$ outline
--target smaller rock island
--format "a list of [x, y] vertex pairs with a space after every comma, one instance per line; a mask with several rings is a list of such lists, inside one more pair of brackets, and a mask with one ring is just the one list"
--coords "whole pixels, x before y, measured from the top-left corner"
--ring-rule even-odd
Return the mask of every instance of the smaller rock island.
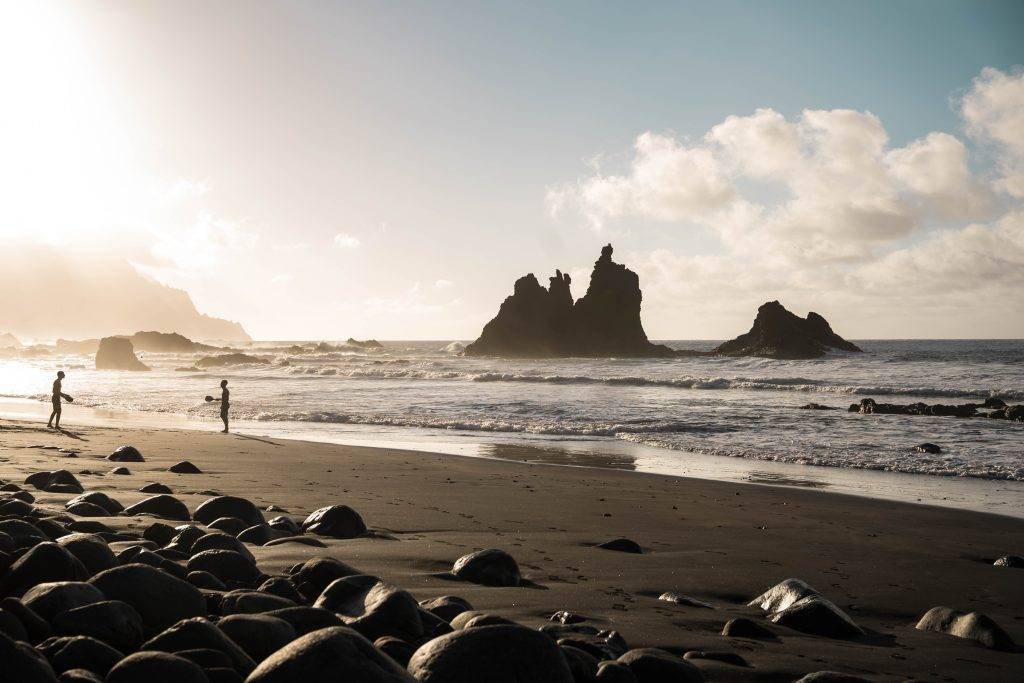
[[777, 301], [770, 301], [760, 306], [756, 318], [750, 331], [717, 347], [712, 353], [729, 356], [754, 356], [781, 359], [812, 359], [821, 357], [831, 350], [840, 350], [850, 352], [861, 352], [860, 348], [833, 332], [828, 322], [819, 314], [811, 311], [804, 319], [789, 311]]
[[100, 340], [95, 359], [95, 369], [105, 369], [139, 371], [146, 371], [150, 369], [135, 356], [133, 344], [127, 337], [105, 337]]

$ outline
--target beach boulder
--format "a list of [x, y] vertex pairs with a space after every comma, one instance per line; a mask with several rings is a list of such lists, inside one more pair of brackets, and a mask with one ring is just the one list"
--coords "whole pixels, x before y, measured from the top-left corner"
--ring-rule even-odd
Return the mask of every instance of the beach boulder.
[[832, 602], [819, 595], [806, 597], [773, 614], [768, 618], [774, 623], [803, 632], [833, 638], [853, 638], [864, 634], [863, 630], [847, 615]]
[[986, 615], [976, 612], [965, 613], [948, 607], [940, 606], [931, 609], [922, 616], [916, 626], [917, 630], [933, 631], [975, 641], [991, 649], [1005, 651], [1016, 651], [1017, 647], [1010, 636], [995, 622]]
[[31, 548], [15, 561], [7, 570], [0, 581], [0, 594], [19, 597], [38, 584], [48, 582], [73, 582], [84, 581], [89, 578], [89, 573], [81, 562], [64, 548], [53, 542], [41, 542]]
[[[332, 627], [314, 631], [293, 641], [264, 660], [246, 679], [246, 683], [334, 683], [338, 681], [358, 681], [362, 683], [414, 683], [414, 679], [398, 664], [373, 646], [371, 642], [357, 632], [346, 627]], [[487, 679], [476, 679], [477, 683]]]
[[103, 601], [106, 597], [91, 584], [77, 581], [60, 581], [40, 583], [29, 589], [21, 598], [23, 603], [47, 621], [52, 621], [55, 616], [64, 611]]
[[559, 646], [542, 632], [516, 625], [494, 625], [455, 631], [432, 640], [418, 648], [409, 661], [408, 670], [417, 680], [426, 683], [477, 683], [481, 681], [491, 681], [495, 683], [513, 683], [517, 681], [530, 681], [534, 683], [573, 683], [573, 677], [568, 663]]
[[299, 637], [313, 631], [336, 626], [344, 626], [344, 624], [336, 614], [329, 610], [322, 608], [307, 606], [293, 606], [270, 611], [265, 614], [285, 620], [294, 628]]
[[302, 524], [302, 530], [313, 533], [338, 538], [353, 538], [365, 533], [367, 529], [360, 515], [347, 505], [334, 505], [317, 509], [307, 517]]
[[129, 445], [122, 445], [113, 451], [106, 459], [115, 462], [143, 462], [144, 458], [136, 447]]
[[95, 586], [109, 599], [126, 602], [138, 612], [146, 626], [155, 629], [163, 629], [183, 619], [206, 614], [206, 602], [202, 594], [192, 585], [159, 569], [143, 564], [133, 563], [103, 571], [88, 581]]
[[468, 554], [461, 557], [454, 563], [452, 570], [453, 575], [464, 580], [488, 586], [505, 587], [511, 587], [518, 586], [521, 581], [521, 574], [517, 563], [513, 557], [503, 550], [491, 548]]
[[185, 658], [164, 652], [140, 651], [126, 657], [116, 664], [105, 678], [105, 683], [211, 683], [201, 667]]
[[460, 597], [454, 596], [443, 596], [431, 599], [424, 600], [419, 603], [422, 608], [449, 623], [457, 616], [462, 613], [473, 610], [472, 605], [466, 600]]
[[124, 656], [121, 652], [98, 640], [87, 636], [62, 636], [48, 639], [36, 647], [46, 656], [54, 670], [59, 673], [74, 669], [85, 669], [104, 676]]
[[701, 670], [691, 663], [663, 650], [655, 648], [640, 648], [628, 651], [617, 659], [618, 663], [628, 667], [640, 683], [668, 681], [675, 683], [701, 683], [704, 679]]
[[95, 505], [103, 509], [108, 516], [115, 516], [124, 510], [124, 506], [114, 499], [105, 493], [98, 491], [92, 491], [75, 497], [69, 500], [64, 506], [68, 508], [77, 503], [87, 503]]
[[173, 492], [171, 488], [161, 483], [152, 482], [145, 485], [139, 489], [140, 492], [154, 494], [170, 494]]
[[409, 641], [417, 640], [423, 633], [419, 605], [408, 592], [369, 576], [358, 575], [338, 579], [332, 582], [317, 599], [313, 606], [330, 610], [335, 613], [350, 627], [371, 641], [384, 636], [393, 636]]
[[246, 545], [235, 537], [224, 533], [216, 532], [212, 532], [198, 537], [192, 545], [190, 551], [192, 555], [209, 550], [230, 550], [238, 553], [248, 558], [251, 562], [255, 563], [255, 558], [252, 553]]
[[627, 538], [618, 538], [595, 545], [597, 548], [627, 553], [638, 554], [644, 553], [641, 547], [637, 542]]
[[260, 662], [298, 637], [293, 627], [287, 621], [263, 614], [234, 614], [218, 620], [217, 627], [248, 654], [256, 662]]
[[78, 494], [83, 493], [84, 489], [79, 481], [72, 473], [64, 469], [53, 471], [43, 471], [34, 473], [26, 477], [24, 484], [31, 485], [40, 490], [52, 493], [71, 493]]
[[27, 643], [16, 641], [0, 630], [0, 662], [2, 662], [4, 679], [12, 682], [23, 683], [57, 683], [58, 679], [50, 664], [42, 654]]
[[250, 585], [260, 577], [261, 573], [252, 559], [251, 554], [247, 556], [233, 550], [213, 549], [201, 551], [195, 554], [189, 559], [186, 565], [187, 572], [204, 571], [213, 575], [228, 585], [237, 584]]
[[124, 510], [125, 514], [131, 516], [144, 514], [177, 521], [189, 521], [191, 516], [186, 505], [175, 497], [167, 494], [158, 494], [144, 499], [130, 506]]
[[239, 645], [214, 624], [202, 616], [180, 620], [141, 645], [143, 650], [170, 652], [199, 649], [208, 649], [221, 652], [229, 658], [234, 669], [244, 676], [255, 668], [255, 662]]
[[776, 636], [766, 627], [750, 619], [743, 617], [739, 617], [730, 620], [725, 624], [722, 631], [722, 635], [728, 637], [735, 637], [757, 639], [771, 639]]
[[131, 652], [137, 650], [144, 640], [144, 625], [138, 612], [127, 603], [114, 600], [103, 600], [58, 613], [50, 620], [57, 633], [64, 635], [82, 635], [91, 637], [103, 642], [122, 652]]
[[132, 342], [126, 337], [106, 337], [101, 339], [95, 357], [95, 368], [101, 370], [149, 371], [149, 368], [136, 357]]
[[168, 468], [168, 471], [173, 473], [190, 474], [202, 474], [201, 470], [195, 465], [188, 460], [184, 460], [177, 463]]
[[211, 498], [205, 501], [196, 508], [193, 518], [200, 523], [208, 524], [222, 517], [234, 517], [242, 520], [249, 525], [264, 525], [265, 521], [262, 514], [252, 502], [244, 498], [225, 495]]
[[791, 578], [783, 581], [770, 588], [749, 602], [748, 606], [757, 607], [768, 613], [778, 612], [788, 607], [794, 603], [808, 596], [819, 595], [816, 590], [800, 579]]
[[993, 565], [998, 567], [1017, 568], [1024, 568], [1024, 557], [1016, 555], [1007, 555], [996, 559], [993, 563]]

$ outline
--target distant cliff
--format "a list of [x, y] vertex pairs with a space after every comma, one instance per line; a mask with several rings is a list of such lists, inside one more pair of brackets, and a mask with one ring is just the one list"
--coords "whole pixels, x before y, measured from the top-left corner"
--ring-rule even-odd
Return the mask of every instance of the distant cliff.
[[828, 322], [817, 313], [810, 312], [806, 318], [801, 318], [789, 311], [777, 301], [771, 301], [760, 306], [752, 328], [747, 333], [720, 345], [714, 350], [715, 354], [734, 356], [755, 356], [782, 359], [809, 359], [821, 357], [832, 349], [854, 352], [861, 352], [860, 348], [833, 332]]
[[0, 270], [0, 330], [8, 331], [23, 339], [87, 339], [140, 330], [155, 330], [179, 333], [191, 339], [209, 340], [250, 341], [250, 337], [239, 323], [199, 314], [187, 292], [166, 286], [144, 277], [125, 261], [104, 256], [99, 252], [71, 253], [52, 248], [32, 247], [13, 250], [5, 255]]
[[498, 313], [484, 328], [478, 340], [466, 347], [465, 355], [472, 356], [545, 357], [587, 356], [592, 357], [654, 357], [675, 355], [668, 347], [649, 342], [641, 324], [640, 315], [642, 295], [637, 274], [611, 259], [613, 250], [610, 244], [602, 249], [600, 258], [596, 261], [586, 295], [574, 303], [570, 289], [571, 278], [559, 271], [549, 279], [549, 288], [543, 287], [532, 273], [520, 278], [515, 282], [513, 294], [502, 303]]

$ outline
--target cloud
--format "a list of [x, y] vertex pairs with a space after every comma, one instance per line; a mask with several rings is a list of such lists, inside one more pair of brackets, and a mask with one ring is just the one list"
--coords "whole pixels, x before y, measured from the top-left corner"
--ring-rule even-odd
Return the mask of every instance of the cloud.
[[973, 81], [970, 89], [962, 99], [960, 109], [969, 134], [981, 141], [996, 145], [1001, 178], [996, 183], [997, 188], [1017, 198], [1024, 198], [1024, 71], [1019, 69], [1009, 74], [990, 67], [984, 69]]
[[336, 247], [343, 249], [354, 249], [360, 246], [361, 243], [359, 239], [346, 233], [339, 233], [334, 236], [333, 241]]
[[270, 281], [271, 284], [287, 284], [293, 282], [295, 279], [294, 275], [287, 273], [282, 273], [273, 276]]
[[438, 290], [444, 290], [449, 289], [455, 285], [452, 281], [444, 279], [437, 279], [434, 284], [434, 288]]
[[157, 263], [157, 270], [161, 267], [179, 271], [187, 275], [204, 275], [214, 272], [229, 254], [252, 250], [257, 244], [259, 237], [256, 233], [244, 229], [233, 222], [217, 218], [207, 210], [201, 209], [191, 225], [183, 229], [166, 229], [156, 228], [152, 230], [155, 241], [150, 250]]
[[[766, 299], [779, 297], [842, 310], [868, 310], [883, 305], [906, 313], [947, 308], [958, 300], [972, 315], [987, 315], [990, 322], [1024, 310], [1018, 296], [1024, 275], [1024, 209], [1005, 196], [1024, 197], [1024, 74], [984, 69], [958, 104], [967, 136], [935, 131], [900, 146], [893, 146], [883, 122], [871, 112], [850, 110], [805, 110], [791, 119], [770, 108], [727, 117], [696, 138], [646, 132], [637, 136], [618, 173], [604, 169], [616, 155], [600, 153], [584, 177], [548, 188], [548, 208], [563, 222], [575, 216], [597, 231], [621, 221], [650, 220], [672, 225], [681, 231], [703, 230], [718, 240], [709, 253], [679, 254], [663, 249], [629, 255], [644, 283], [645, 303], [660, 311], [750, 309]], [[994, 154], [994, 168], [976, 171], [980, 151], [966, 143], [979, 140]]]

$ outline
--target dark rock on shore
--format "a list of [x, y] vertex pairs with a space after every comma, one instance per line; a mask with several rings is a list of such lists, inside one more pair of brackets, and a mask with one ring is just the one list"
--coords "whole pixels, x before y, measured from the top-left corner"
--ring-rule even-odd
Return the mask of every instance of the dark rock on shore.
[[95, 357], [95, 369], [104, 369], [138, 371], [149, 371], [148, 367], [135, 356], [133, 344], [129, 339], [122, 337], [108, 337], [101, 339]]
[[121, 652], [98, 640], [87, 636], [52, 637], [36, 647], [46, 656], [54, 670], [59, 673], [73, 669], [85, 669], [101, 675], [106, 675], [124, 656]]
[[618, 658], [618, 662], [628, 667], [640, 682], [651, 681], [671, 681], [679, 683], [701, 683], [704, 679], [701, 670], [694, 665], [663, 650], [655, 648], [641, 648], [628, 651]]
[[407, 669], [420, 683], [462, 683], [529, 681], [533, 683], [573, 683], [572, 672], [560, 648], [548, 637], [538, 631], [515, 625], [496, 625], [461, 630], [435, 638], [422, 646], [413, 654]]
[[1024, 556], [1012, 555], [1007, 555], [997, 559], [993, 563], [993, 565], [998, 567], [1019, 568], [1024, 568]]
[[345, 627], [332, 627], [315, 631], [293, 641], [264, 660], [246, 679], [247, 683], [292, 683], [299, 681], [306, 683], [326, 683], [330, 681], [359, 681], [369, 683], [414, 683], [415, 679], [394, 661], [373, 646], [371, 642], [357, 632]]
[[307, 517], [302, 524], [302, 529], [311, 533], [338, 538], [353, 538], [366, 532], [366, 527], [360, 515], [347, 505], [334, 505], [316, 510]]
[[3, 595], [19, 597], [38, 584], [47, 582], [84, 581], [89, 578], [89, 573], [81, 562], [64, 548], [53, 542], [42, 542], [28, 550], [9, 567], [0, 581], [0, 591]]
[[298, 637], [292, 625], [279, 618], [262, 614], [235, 614], [222, 618], [216, 626], [248, 654], [256, 662], [260, 662]]
[[522, 580], [518, 565], [513, 557], [503, 550], [491, 548], [479, 551], [462, 556], [453, 565], [452, 574], [458, 578], [488, 586], [518, 586]]
[[202, 474], [201, 470], [195, 465], [188, 460], [184, 460], [177, 463], [168, 468], [168, 471], [173, 473], [192, 474]]
[[148, 627], [158, 629], [166, 628], [179, 620], [206, 614], [206, 601], [196, 588], [188, 583], [156, 568], [143, 564], [134, 563], [106, 570], [88, 581], [98, 588], [109, 599], [126, 602], [136, 610]]
[[384, 636], [392, 636], [413, 642], [423, 635], [423, 627], [418, 602], [407, 592], [370, 576], [358, 575], [335, 580], [327, 587], [313, 605], [336, 613], [350, 627], [371, 641]]
[[143, 651], [127, 656], [111, 669], [104, 683], [138, 683], [142, 680], [146, 683], [211, 683], [201, 667], [185, 658], [164, 652]]
[[758, 639], [770, 639], [776, 637], [769, 629], [750, 619], [742, 617], [738, 617], [730, 620], [724, 626], [722, 632], [722, 636]]
[[119, 447], [113, 452], [105, 458], [114, 462], [143, 462], [144, 458], [136, 447], [129, 445], [124, 445]]
[[74, 581], [39, 583], [27, 591], [21, 598], [23, 603], [47, 621], [52, 621], [55, 616], [62, 612], [103, 601], [106, 597], [91, 584]]
[[604, 247], [594, 267], [587, 293], [574, 304], [570, 288], [571, 278], [559, 271], [549, 281], [549, 288], [544, 288], [532, 273], [515, 281], [513, 294], [503, 302], [497, 315], [484, 328], [478, 340], [466, 347], [465, 354], [469, 356], [548, 357], [666, 357], [676, 355], [669, 347], [650, 343], [642, 327], [640, 315], [642, 297], [637, 274], [612, 260], [611, 244]]
[[779, 583], [751, 601], [747, 606], [756, 606], [765, 611], [769, 619], [775, 623], [807, 633], [835, 638], [852, 638], [864, 634], [863, 630], [835, 605], [823, 597], [813, 588], [801, 580], [792, 578]]
[[633, 540], [625, 538], [618, 538], [598, 544], [595, 547], [603, 549], [626, 553], [639, 554], [643, 553], [641, 546]]
[[1018, 649], [1008, 634], [988, 616], [977, 612], [961, 612], [948, 607], [939, 606], [931, 609], [923, 615], [915, 627], [919, 630], [934, 631], [962, 638], [973, 640], [991, 649], [1012, 652]]
[[[851, 404], [848, 412], [858, 412], [862, 414], [890, 414], [928, 416], [948, 416], [965, 418], [978, 417], [1016, 421], [1024, 421], [1024, 405], [1006, 406], [1000, 399], [987, 399], [983, 404], [971, 403], [951, 405], [941, 404], [926, 404], [922, 402], [910, 404], [901, 404], [879, 403], [872, 398], [864, 398], [857, 404]], [[987, 413], [978, 411], [988, 410], [994, 408], [991, 412]], [[922, 444], [926, 446], [935, 444]]]
[[196, 649], [208, 649], [221, 652], [230, 659], [232, 667], [244, 676], [255, 668], [256, 663], [243, 649], [214, 624], [202, 617], [196, 617], [181, 620], [162, 631], [141, 646], [143, 650], [167, 652]]
[[918, 452], [930, 454], [938, 454], [942, 451], [941, 447], [936, 444], [930, 443], [923, 443], [917, 446], [913, 449]]
[[21, 683], [57, 683], [57, 676], [48, 662], [39, 652], [26, 643], [16, 641], [0, 631], [0, 660], [3, 664], [3, 672], [5, 680]]
[[102, 600], [59, 613], [51, 619], [52, 625], [57, 632], [64, 635], [80, 635], [89, 636], [105, 643], [122, 652], [131, 652], [139, 648], [144, 639], [144, 625], [140, 616], [135, 609], [126, 603], [114, 600]]
[[860, 352], [860, 348], [834, 333], [826, 320], [817, 313], [811, 312], [803, 319], [787, 310], [777, 301], [770, 301], [760, 307], [752, 327], [748, 332], [715, 348], [714, 353], [731, 356], [754, 356], [781, 359], [809, 359], [818, 358], [833, 350]]
[[221, 517], [234, 517], [242, 520], [250, 525], [261, 525], [266, 524], [263, 516], [255, 505], [247, 499], [225, 495], [215, 497], [205, 501], [196, 508], [193, 517], [196, 521], [207, 524]]
[[58, 538], [58, 544], [78, 559], [85, 567], [90, 576], [115, 566], [117, 562], [114, 554], [101, 536], [87, 533], [72, 533]]
[[151, 514], [160, 518], [181, 521], [189, 521], [191, 517], [187, 507], [184, 503], [168, 494], [159, 494], [142, 500], [124, 510], [125, 515]]
[[422, 608], [449, 623], [457, 616], [462, 613], [473, 609], [472, 605], [465, 599], [455, 596], [442, 596], [435, 598], [422, 601], [419, 603]]

